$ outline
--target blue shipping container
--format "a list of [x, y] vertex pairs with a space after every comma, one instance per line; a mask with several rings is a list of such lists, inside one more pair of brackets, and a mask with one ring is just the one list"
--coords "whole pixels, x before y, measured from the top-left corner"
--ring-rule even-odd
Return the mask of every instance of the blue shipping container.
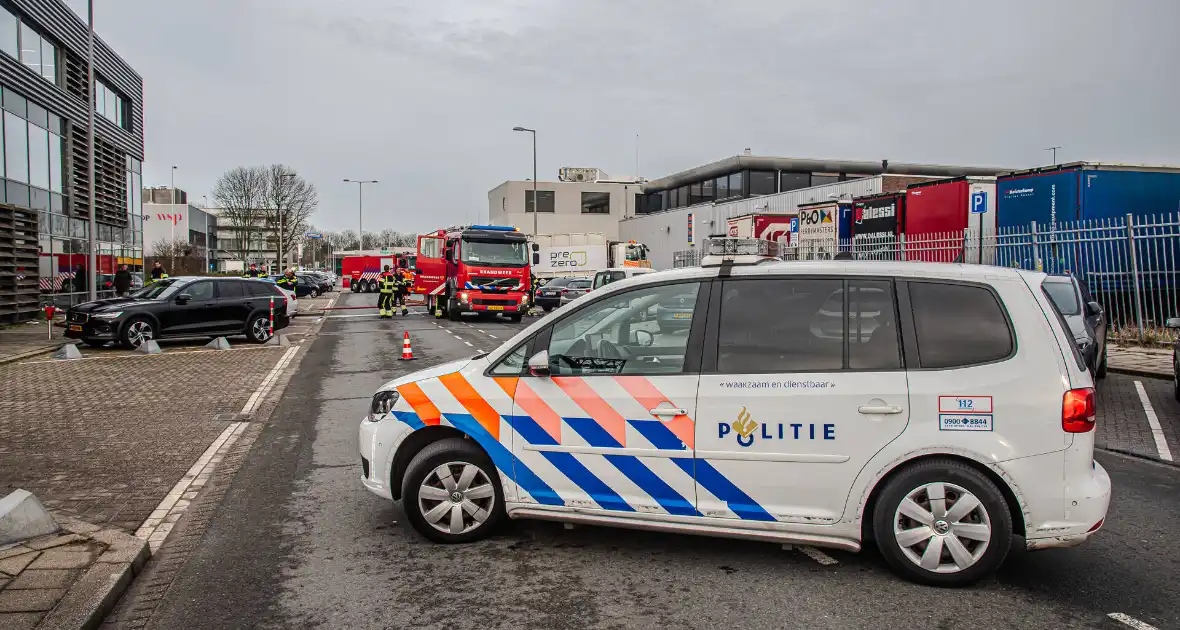
[[997, 222], [1000, 227], [1027, 226], [1035, 220], [1042, 231], [1051, 230], [1056, 224], [1095, 219], [1107, 219], [1132, 214], [1136, 216], [1166, 215], [1180, 212], [1180, 169], [1122, 166], [1082, 163], [1077, 163], [999, 176], [997, 182]]

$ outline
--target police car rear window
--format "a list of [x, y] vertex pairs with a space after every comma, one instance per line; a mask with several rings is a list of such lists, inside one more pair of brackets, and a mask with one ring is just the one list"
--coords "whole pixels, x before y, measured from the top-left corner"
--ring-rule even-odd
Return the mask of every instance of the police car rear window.
[[1012, 355], [1014, 344], [1010, 323], [996, 296], [987, 288], [969, 285], [928, 282], [908, 282], [921, 368], [952, 368], [983, 364], [1003, 360]]

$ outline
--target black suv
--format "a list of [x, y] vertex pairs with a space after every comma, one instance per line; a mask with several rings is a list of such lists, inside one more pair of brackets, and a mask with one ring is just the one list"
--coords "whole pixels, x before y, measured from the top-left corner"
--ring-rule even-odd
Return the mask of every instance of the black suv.
[[129, 348], [135, 348], [147, 340], [180, 337], [206, 337], [244, 335], [254, 342], [263, 343], [271, 337], [270, 323], [272, 299], [275, 331], [284, 328], [289, 324], [286, 298], [276, 285], [260, 280], [231, 278], [173, 277], [152, 284], [125, 297], [100, 300], [81, 304], [68, 310], [66, 337], [79, 339], [96, 348], [114, 340]]

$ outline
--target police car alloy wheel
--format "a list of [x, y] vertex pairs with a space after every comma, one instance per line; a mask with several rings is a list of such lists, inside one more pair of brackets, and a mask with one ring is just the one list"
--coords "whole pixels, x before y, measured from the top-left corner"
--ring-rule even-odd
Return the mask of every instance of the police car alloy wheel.
[[438, 543], [463, 543], [481, 539], [489, 535], [505, 516], [503, 493], [496, 470], [485, 454], [469, 440], [454, 438], [431, 443], [413, 458], [403, 479], [402, 495], [403, 507], [412, 526], [425, 537]]
[[131, 348], [138, 348], [142, 343], [154, 339], [154, 331], [150, 322], [144, 318], [134, 318], [124, 328], [122, 341], [124, 346]]
[[874, 534], [880, 551], [895, 571], [912, 581], [937, 586], [963, 586], [971, 584], [991, 574], [1000, 566], [1007, 554], [1012, 531], [1011, 515], [1005, 499], [993, 482], [975, 468], [954, 460], [926, 460], [904, 469], [889, 481], [879, 497], [873, 514]]

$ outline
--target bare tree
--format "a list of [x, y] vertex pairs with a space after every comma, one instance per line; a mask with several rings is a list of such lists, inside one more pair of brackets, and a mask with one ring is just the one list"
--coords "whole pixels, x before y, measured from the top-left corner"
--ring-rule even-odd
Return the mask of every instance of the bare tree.
[[206, 273], [205, 264], [205, 247], [191, 244], [184, 238], [180, 237], [175, 238], [163, 237], [152, 243], [152, 255], [146, 257], [145, 264], [149, 267], [155, 262], [160, 262], [165, 271], [171, 275], [193, 275]]
[[336, 234], [338, 241], [336, 247], [342, 250], [346, 250], [357, 249], [358, 245], [358, 240], [356, 232], [351, 230], [345, 230]]
[[399, 233], [392, 229], [386, 228], [379, 233], [379, 244], [383, 247], [388, 247], [392, 245], [399, 235]]
[[400, 233], [395, 233], [395, 237], [391, 241], [390, 245], [396, 247], [416, 247], [417, 243], [417, 235], [413, 233]]
[[238, 166], [224, 173], [214, 184], [213, 199], [221, 210], [220, 216], [235, 234], [236, 247], [243, 261], [249, 261], [261, 234], [264, 218], [262, 208], [265, 200], [266, 186], [266, 170], [260, 167], [244, 167]]
[[377, 248], [381, 243], [379, 234], [373, 232], [365, 231], [363, 235], [362, 249], [372, 249]]
[[280, 242], [282, 251], [278, 253], [280, 264], [301, 238], [307, 228], [309, 219], [318, 207], [318, 194], [315, 187], [297, 174], [294, 169], [282, 164], [273, 164], [265, 168], [266, 191], [264, 196], [263, 213], [266, 230], [276, 241], [277, 248]]

